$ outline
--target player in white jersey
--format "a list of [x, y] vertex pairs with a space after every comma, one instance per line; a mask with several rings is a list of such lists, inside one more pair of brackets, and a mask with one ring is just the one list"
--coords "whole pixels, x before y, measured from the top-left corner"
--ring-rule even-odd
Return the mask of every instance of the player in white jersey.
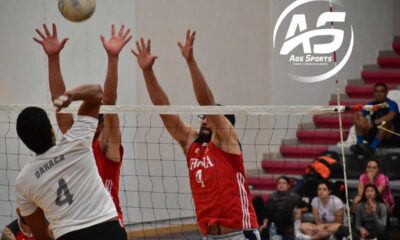
[[30, 150], [36, 153], [34, 159], [28, 162], [17, 177], [16, 188], [17, 204], [22, 216], [26, 219], [31, 230], [37, 240], [47, 240], [52, 238], [48, 235], [46, 220], [47, 219], [56, 239], [66, 240], [73, 239], [126, 239], [118, 221], [116, 209], [111, 197], [105, 188], [97, 171], [91, 145], [94, 134], [97, 126], [99, 110], [102, 98], [102, 90], [100, 85], [83, 85], [66, 92], [53, 102], [58, 111], [69, 106], [72, 101], [83, 101], [79, 109], [73, 126], [62, 138], [59, 144], [55, 145], [55, 136], [49, 118], [44, 110], [36, 107], [28, 107], [21, 112], [17, 119], [17, 133], [20, 138]]

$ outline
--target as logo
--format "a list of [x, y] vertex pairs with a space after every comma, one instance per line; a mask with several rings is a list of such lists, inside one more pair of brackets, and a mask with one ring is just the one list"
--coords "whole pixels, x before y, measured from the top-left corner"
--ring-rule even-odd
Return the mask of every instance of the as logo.
[[[307, 29], [306, 16], [303, 14], [294, 14], [293, 17], [285, 39], [286, 39], [281, 49], [280, 54], [282, 55], [286, 55], [299, 45], [302, 45], [304, 53], [314, 53], [321, 54], [332, 53], [338, 50], [343, 43], [344, 31], [339, 29], [319, 29], [310, 31], [306, 31]], [[321, 27], [325, 25], [330, 22], [344, 22], [346, 13], [342, 12], [325, 12], [320, 15], [317, 22], [316, 27]], [[313, 49], [311, 47], [310, 39], [319, 36], [332, 36], [333, 40], [331, 43], [321, 44], [314, 44]], [[296, 36], [295, 35], [297, 28], [301, 33], [300, 35]]]
[[[351, 36], [349, 45], [345, 55], [340, 62], [336, 64], [335, 53], [345, 46], [345, 30], [332, 26], [339, 23], [343, 26], [346, 22], [346, 12], [330, 12], [328, 6], [329, 0], [297, 0], [286, 8], [279, 17], [275, 26], [273, 37], [273, 47], [277, 48], [276, 40], [278, 31], [284, 20], [287, 19], [290, 23], [287, 31], [281, 30], [286, 33], [281, 46], [279, 50], [279, 54], [288, 58], [289, 65], [306, 67], [309, 66], [308, 72], [316, 72], [309, 76], [291, 73], [291, 76], [296, 80], [303, 82], [316, 82], [325, 80], [337, 74], [344, 66], [347, 62], [352, 52], [354, 40], [353, 28], [350, 25], [350, 30]], [[317, 18], [310, 21], [310, 17], [305, 14], [294, 14], [290, 15], [294, 10], [310, 2], [326, 2], [326, 11], [321, 12]], [[317, 12], [313, 7], [316, 5], [307, 4], [307, 12]], [[317, 66], [326, 66], [319, 70]], [[306, 72], [302, 68], [300, 72]], [[322, 75], [317, 71], [323, 71]], [[328, 69], [331, 64], [332, 69]]]

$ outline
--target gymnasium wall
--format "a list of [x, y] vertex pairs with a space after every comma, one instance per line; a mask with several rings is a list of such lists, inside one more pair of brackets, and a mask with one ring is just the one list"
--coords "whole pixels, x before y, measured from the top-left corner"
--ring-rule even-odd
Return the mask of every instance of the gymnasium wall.
[[393, 10], [394, 14], [394, 33], [397, 37], [398, 36], [400, 35], [400, 1], [398, 1], [394, 0], [394, 6]]
[[[134, 38], [141, 36], [153, 38], [153, 52], [160, 57], [155, 66], [155, 71], [174, 104], [195, 104], [191, 87], [189, 74], [175, 41], [184, 38], [186, 29], [190, 27], [198, 31], [195, 49], [195, 54], [203, 71], [219, 102], [231, 105], [288, 105], [325, 104], [334, 90], [334, 81], [326, 81], [314, 84], [305, 84], [292, 81], [287, 75], [285, 63], [277, 61], [277, 50], [272, 49], [272, 32], [277, 18], [291, 0], [252, 0], [251, 3], [237, 0], [207, 1], [152, 0], [120, 1], [116, 4], [108, 1], [98, 2], [95, 15], [85, 23], [72, 23], [63, 19], [58, 12], [55, 1], [45, 0], [38, 2], [16, 0], [0, 2], [1, 19], [0, 24], [1, 33], [0, 84], [1, 90], [0, 103], [49, 103], [49, 96], [47, 82], [47, 64], [43, 51], [32, 39], [35, 34], [34, 29], [44, 23], [56, 22], [59, 26], [59, 35], [71, 37], [62, 54], [62, 66], [67, 88], [85, 82], [93, 82], [102, 83], [105, 75], [106, 59], [98, 34], [109, 34], [109, 25], [113, 22], [117, 24], [124, 23], [133, 28]], [[389, 49], [394, 33], [393, 9], [398, 9], [398, 3], [393, 0], [355, 0], [342, 1], [355, 31], [355, 41], [354, 50], [349, 62], [339, 75], [343, 87], [344, 83], [347, 79], [360, 77], [360, 69], [363, 64], [374, 64], [378, 50]], [[133, 40], [122, 52], [120, 60], [120, 77], [119, 104], [150, 104], [144, 85], [140, 71], [136, 71], [136, 62], [128, 50], [133, 46]], [[297, 94], [294, 98], [289, 89], [295, 89]]]
[[[73, 23], [66, 20], [59, 14], [56, 0], [39, 0], [35, 1], [14, 0], [10, 1], [0, 1], [0, 28], [2, 32], [0, 36], [0, 104], [45, 104], [50, 103], [47, 72], [47, 58], [40, 45], [33, 41], [32, 37], [37, 37], [35, 28], [43, 29], [41, 25], [45, 23], [50, 24], [54, 22], [58, 25], [59, 37], [70, 37], [61, 55], [61, 65], [67, 89], [83, 83], [103, 83], [105, 78], [107, 63], [107, 57], [100, 40], [100, 34], [110, 36], [112, 22], [119, 26], [122, 22], [133, 29], [135, 24], [135, 6], [134, 1], [126, 0], [110, 1], [98, 1], [95, 14], [87, 21], [82, 23]], [[132, 93], [136, 92], [135, 74], [136, 64], [129, 50], [133, 43], [131, 42], [120, 55], [119, 75], [120, 79], [119, 94], [119, 103], [134, 104], [136, 100], [132, 97]]]

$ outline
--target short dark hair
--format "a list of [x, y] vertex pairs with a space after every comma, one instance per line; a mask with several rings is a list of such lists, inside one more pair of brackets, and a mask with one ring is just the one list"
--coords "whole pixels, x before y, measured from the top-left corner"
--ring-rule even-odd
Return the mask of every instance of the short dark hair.
[[53, 138], [52, 127], [49, 119], [46, 112], [42, 109], [37, 107], [26, 107], [18, 116], [16, 125], [18, 136], [24, 143], [28, 148], [37, 154], [41, 154], [45, 152], [53, 146]]
[[277, 178], [277, 182], [278, 182], [281, 180], [287, 181], [286, 182], [289, 186], [290, 184], [291, 183], [289, 178], [286, 176], [280, 176]]
[[367, 168], [369, 162], [375, 162], [377, 165], [379, 172], [381, 168], [380, 163], [380, 161], [374, 158], [370, 159], [366, 162], [365, 168]]
[[382, 196], [375, 185], [370, 183], [366, 185], [365, 185], [362, 196], [360, 202], [364, 202], [363, 203], [367, 202], [366, 196], [365, 194], [367, 189], [370, 188], [374, 189], [374, 190], [376, 194], [376, 198], [374, 199], [378, 202], [384, 203]]
[[319, 187], [321, 185], [325, 185], [328, 189], [328, 190], [332, 191], [332, 183], [330, 181], [323, 179], [319, 181], [318, 186]]
[[374, 84], [374, 89], [373, 87], [374, 91], [377, 87], [383, 87], [387, 93], [388, 89], [388, 88], [386, 84], [384, 83], [380, 83], [382, 82]]
[[[234, 114], [224, 114], [225, 118], [229, 120], [228, 121], [233, 125], [231, 126], [235, 126], [235, 121], [236, 119]], [[222, 104], [218, 104], [217, 102], [216, 106], [223, 106]]]
[[98, 125], [99, 125], [103, 124], [104, 120], [104, 114], [100, 113], [98, 116]]
[[225, 116], [224, 114], [225, 118], [227, 118], [232, 125], [233, 126], [235, 126], [235, 115], [231, 114], [225, 114]]

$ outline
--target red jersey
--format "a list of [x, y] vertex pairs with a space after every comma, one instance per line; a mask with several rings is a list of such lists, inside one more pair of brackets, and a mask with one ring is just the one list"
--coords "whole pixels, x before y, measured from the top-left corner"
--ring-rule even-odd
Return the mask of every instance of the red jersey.
[[97, 139], [93, 142], [92, 147], [98, 170], [99, 174], [102, 179], [104, 185], [108, 191], [111, 195], [117, 211], [118, 212], [118, 216], [121, 226], [123, 226], [123, 217], [119, 199], [119, 181], [122, 163], [123, 155], [123, 148], [121, 144], [120, 147], [121, 162], [116, 162], [111, 160], [106, 157], [102, 150], [100, 145], [100, 141]]
[[20, 226], [18, 222], [18, 218], [11, 223], [8, 226], [7, 224], [7, 228], [9, 228], [13, 234], [16, 240], [35, 240], [34, 236], [31, 234], [24, 234], [21, 230]]
[[243, 230], [254, 229], [258, 228], [257, 218], [252, 204], [247, 183], [245, 179], [245, 175], [243, 161], [243, 155], [232, 154], [224, 152], [211, 142], [209, 143], [202, 143], [194, 142], [189, 148], [187, 156], [187, 164], [189, 171], [190, 183], [197, 216], [197, 222], [201, 229], [203, 235], [207, 234], [207, 226], [213, 226], [218, 225], [234, 229]]

